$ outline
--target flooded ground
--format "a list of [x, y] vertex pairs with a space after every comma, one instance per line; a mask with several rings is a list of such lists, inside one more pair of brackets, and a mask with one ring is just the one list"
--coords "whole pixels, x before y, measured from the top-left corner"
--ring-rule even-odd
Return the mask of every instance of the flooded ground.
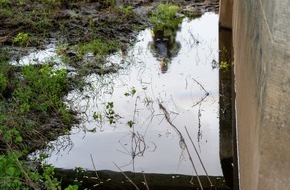
[[104, 75], [89, 75], [86, 80], [91, 84], [80, 91], [71, 91], [67, 98], [68, 103], [82, 114], [83, 121], [80, 128], [76, 127], [71, 131], [71, 135], [60, 137], [57, 141], [51, 142], [52, 149], [45, 150], [51, 155], [46, 161], [56, 167], [68, 169], [78, 167], [93, 170], [108, 170], [119, 171], [118, 167], [123, 171], [172, 174], [201, 175], [222, 176], [219, 152], [219, 68], [214, 64], [218, 59], [218, 16], [213, 13], [206, 13], [202, 17], [192, 20], [185, 18], [177, 30], [175, 38], [169, 43], [155, 38], [153, 30], [147, 29], [141, 32], [137, 39], [137, 43], [125, 54], [119, 53], [108, 58], [108, 64], [115, 65], [122, 67], [120, 71], [114, 74]]

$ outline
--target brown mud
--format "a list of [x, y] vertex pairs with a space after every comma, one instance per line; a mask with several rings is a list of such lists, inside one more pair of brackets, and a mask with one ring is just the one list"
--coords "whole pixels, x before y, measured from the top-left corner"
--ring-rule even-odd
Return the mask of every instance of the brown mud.
[[[0, 47], [6, 45], [11, 45], [16, 46], [20, 44], [12, 42], [20, 32], [24, 33], [28, 33], [31, 38], [25, 45], [32, 47], [37, 47], [41, 48], [45, 43], [50, 43], [50, 39], [54, 39], [58, 40], [62, 43], [76, 44], [86, 42], [96, 38], [111, 39], [118, 39], [122, 42], [128, 43], [136, 36], [136, 31], [149, 25], [149, 15], [151, 10], [155, 9], [160, 2], [168, 2], [166, 1], [138, 0], [122, 1], [117, 1], [114, 6], [99, 0], [87, 0], [81, 1], [75, 0], [49, 1], [51, 0], [35, 1], [29, 0], [23, 1], [13, 0], [0, 4]], [[172, 2], [181, 6], [182, 10], [181, 12], [187, 15], [198, 15], [210, 11], [217, 12], [218, 8], [218, 0], [198, 0], [194, 1], [186, 0], [176, 0]], [[125, 7], [132, 7], [133, 12], [125, 12], [119, 9], [120, 6]]]

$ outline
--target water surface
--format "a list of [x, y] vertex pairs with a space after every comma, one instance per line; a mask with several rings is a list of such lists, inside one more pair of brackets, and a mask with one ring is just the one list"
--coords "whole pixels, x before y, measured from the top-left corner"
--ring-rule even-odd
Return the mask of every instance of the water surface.
[[[213, 60], [218, 60], [218, 15], [211, 13], [207, 13], [200, 18], [192, 20], [184, 19], [177, 32], [176, 37], [169, 48], [161, 41], [155, 40], [151, 29], [146, 29], [139, 34], [135, 45], [125, 54], [120, 53], [112, 56], [108, 59], [108, 64], [119, 65], [123, 68], [117, 73], [101, 76], [92, 74], [85, 79], [90, 84], [81, 91], [71, 91], [67, 98], [70, 105], [81, 113], [83, 120], [80, 127], [72, 128], [71, 135], [61, 137], [56, 141], [50, 143], [55, 147], [47, 151], [51, 155], [46, 161], [56, 167], [67, 168], [81, 167], [86, 169], [109, 170], [118, 171], [117, 165], [124, 171], [130, 171], [150, 173], [180, 174], [195, 175], [194, 166], [199, 175], [206, 175], [192, 144], [185, 130], [186, 127], [208, 174], [214, 176], [222, 176], [219, 154], [219, 70], [213, 66]], [[189, 156], [185, 148], [184, 142], [189, 149], [194, 165], [190, 161]], [[110, 123], [108, 116], [112, 116], [111, 121], [116, 123]], [[95, 168], [92, 163], [91, 156], [92, 156]], [[110, 103], [111, 107], [107, 107]]]

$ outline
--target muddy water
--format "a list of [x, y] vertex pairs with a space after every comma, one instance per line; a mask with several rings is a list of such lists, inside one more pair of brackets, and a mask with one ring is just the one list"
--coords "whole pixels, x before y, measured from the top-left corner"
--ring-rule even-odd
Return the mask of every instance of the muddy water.
[[[118, 171], [117, 165], [122, 171], [130, 171], [151, 173], [180, 174], [196, 175], [195, 168], [199, 176], [206, 174], [197, 155], [199, 155], [208, 174], [212, 176], [222, 176], [219, 154], [219, 72], [213, 60], [218, 61], [218, 15], [211, 13], [207, 13], [200, 18], [192, 20], [184, 19], [170, 45], [166, 42], [155, 38], [152, 30], [148, 29], [141, 32], [135, 45], [125, 54], [119, 53], [108, 58], [108, 64], [121, 66], [123, 68], [117, 73], [103, 76], [95, 75], [88, 76], [86, 79], [90, 84], [81, 91], [72, 91], [67, 98], [70, 105], [82, 113], [83, 121], [80, 128], [72, 128], [71, 135], [61, 137], [56, 141], [50, 143], [54, 148], [47, 150], [50, 156], [46, 161], [60, 168], [70, 168], [81, 167], [86, 169], [109, 170]], [[189, 131], [189, 137], [186, 132], [185, 128]], [[189, 161], [192, 157], [193, 164]]]

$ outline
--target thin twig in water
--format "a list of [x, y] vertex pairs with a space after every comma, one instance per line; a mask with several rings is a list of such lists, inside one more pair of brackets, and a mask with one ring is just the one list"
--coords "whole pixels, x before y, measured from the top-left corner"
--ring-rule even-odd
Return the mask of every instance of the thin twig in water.
[[128, 181], [129, 182], [137, 189], [135, 190], [139, 190], [138, 186], [124, 173], [121, 169], [122, 168], [118, 167], [113, 161], [114, 164], [124, 176]]
[[202, 166], [204, 171], [205, 171], [207, 178], [212, 188], [214, 186], [211, 180], [210, 179], [206, 169], [205, 168], [205, 167], [198, 152], [196, 147], [188, 131], [186, 126], [184, 126], [187, 134], [194, 148], [197, 155]]
[[201, 104], [202, 106], [201, 102], [199, 105], [198, 116], [198, 137], [197, 135], [198, 139], [198, 143], [200, 143], [200, 139], [202, 138], [201, 125]]
[[119, 140], [120, 145], [123, 147], [124, 151], [118, 150], [120, 152], [131, 156], [132, 158], [130, 162], [131, 163], [126, 164], [125, 166], [132, 164], [133, 166], [133, 171], [135, 171], [135, 167], [134, 165], [136, 156], [143, 156], [147, 148], [147, 146], [145, 142], [144, 136], [140, 135], [138, 132], [136, 133], [131, 132], [131, 145], [130, 150], [125, 147], [121, 141], [122, 139]]
[[199, 185], [201, 189], [202, 190], [203, 190], [203, 187], [198, 174], [197, 170], [195, 166], [189, 150], [187, 144], [186, 144], [182, 134], [175, 125], [171, 122], [169, 114], [165, 107], [163, 106], [159, 100], [158, 99], [159, 104], [159, 108], [164, 112], [165, 118], [170, 125], [172, 126], [179, 136], [180, 138], [180, 145], [184, 146], [182, 147], [181, 148], [185, 147], [183, 148], [185, 148], [189, 157], [189, 159], [195, 172]]
[[94, 170], [97, 178], [101, 183], [102, 181], [99, 176], [97, 172], [97, 169], [96, 169], [92, 155], [91, 153], [90, 155], [91, 161], [93, 165]]
[[148, 184], [145, 174], [143, 172], [143, 176], [145, 184], [147, 190], [150, 190]]
[[205, 89], [202, 84], [200, 84], [197, 80], [193, 78], [194, 81], [203, 89], [205, 93], [204, 97], [192, 106], [193, 107], [199, 104], [204, 101], [207, 96], [209, 96], [209, 94]]

